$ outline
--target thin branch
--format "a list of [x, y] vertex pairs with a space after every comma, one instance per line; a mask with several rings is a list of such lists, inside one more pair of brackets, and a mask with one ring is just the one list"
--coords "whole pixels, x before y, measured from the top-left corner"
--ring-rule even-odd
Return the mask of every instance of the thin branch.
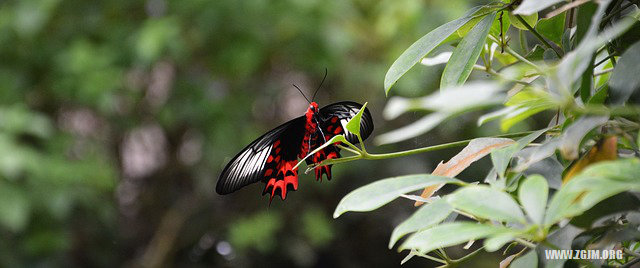
[[612, 54], [610, 55], [609, 55], [594, 65], [594, 67], [596, 67], [604, 63], [608, 60], [612, 58], [613, 57], [617, 56], [616, 54]]
[[[433, 151], [464, 146], [471, 142], [473, 139], [459, 141], [420, 148], [418, 148], [404, 151], [379, 154], [375, 154], [362, 151], [360, 155], [358, 155], [340, 158], [328, 159], [316, 164], [309, 165], [307, 168], [311, 170], [319, 166], [338, 164], [361, 159], [370, 160], [379, 160], [406, 156]], [[512, 133], [508, 134], [493, 136], [495, 138], [512, 138], [525, 136], [535, 131], [526, 131], [524, 132]]]
[[418, 252], [413, 253], [417, 256], [429, 259], [433, 261], [438, 262], [444, 264], [449, 264], [444, 260], [428, 255], [429, 254], [425, 254]]
[[[532, 62], [528, 60], [524, 57], [512, 49], [508, 46], [505, 46], [505, 51], [513, 56], [517, 59], [533, 67], [539, 72], [542, 73], [544, 72], [541, 67], [538, 66]], [[494, 36], [490, 34], [488, 37], [493, 41], [497, 43], [499, 42]]]
[[521, 238], [515, 238], [515, 241], [520, 244], [532, 249], [536, 248], [536, 245], [532, 243]]
[[557, 49], [557, 48], [548, 43], [545, 38], [541, 35], [530, 25], [519, 15], [515, 14], [516, 18], [531, 32], [542, 42], [542, 44], [548, 48], [552, 49], [558, 57], [558, 58], [562, 58], [562, 52], [558, 50]]

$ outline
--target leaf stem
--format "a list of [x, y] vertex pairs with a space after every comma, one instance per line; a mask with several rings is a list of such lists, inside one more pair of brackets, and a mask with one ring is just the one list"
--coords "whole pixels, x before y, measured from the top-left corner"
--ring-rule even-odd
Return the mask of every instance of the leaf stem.
[[433, 261], [435, 261], [444, 264], [448, 264], [447, 261], [431, 256], [427, 254], [419, 253], [421, 252], [416, 252], [415, 255], [421, 257], [429, 259]]
[[532, 249], [536, 248], [536, 245], [532, 243], [521, 238], [515, 238], [515, 241], [520, 244], [530, 248]]
[[450, 261], [452, 262], [450, 263], [457, 264], [464, 262], [468, 260], [474, 256], [482, 250], [484, 249], [484, 247], [480, 247], [474, 251], [458, 259]]
[[[543, 73], [543, 72], [542, 68], [533, 63], [525, 58], [521, 55], [512, 49], [508, 46], [505, 46], [505, 51], [513, 56], [517, 59], [535, 68], [537, 72]], [[494, 36], [490, 35], [489, 34], [489, 38], [493, 41], [497, 43], [498, 42], [496, 38]]]

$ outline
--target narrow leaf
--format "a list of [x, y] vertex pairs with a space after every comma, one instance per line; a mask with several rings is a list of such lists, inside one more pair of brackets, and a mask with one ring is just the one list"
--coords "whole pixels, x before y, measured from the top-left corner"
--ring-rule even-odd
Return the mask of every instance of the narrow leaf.
[[543, 224], [544, 214], [546, 209], [548, 193], [548, 184], [546, 179], [539, 175], [533, 175], [524, 180], [518, 191], [519, 200], [530, 219], [537, 224]]
[[[513, 140], [504, 138], [478, 138], [473, 140], [464, 148], [447, 162], [445, 163], [439, 163], [432, 173], [434, 175], [453, 177], [457, 176], [461, 172], [468, 167], [474, 162], [489, 154], [492, 150], [506, 146], [513, 143]], [[439, 184], [434, 186], [426, 187], [422, 192], [421, 197], [426, 199], [432, 196], [434, 192], [441, 188], [444, 184]], [[421, 202], [416, 202], [415, 207], [424, 204]]]
[[520, 139], [514, 144], [510, 145], [510, 146], [498, 149], [491, 152], [491, 159], [495, 169], [497, 173], [500, 178], [504, 178], [504, 174], [509, 164], [511, 159], [516, 152], [518, 152], [528, 145], [549, 129], [545, 128], [534, 132]]
[[544, 222], [547, 227], [563, 219], [579, 215], [604, 199], [625, 191], [640, 191], [640, 183], [637, 174], [640, 174], [640, 160], [634, 158], [596, 163], [590, 166], [581, 173], [577, 175], [557, 192], [552, 199], [546, 212]]
[[485, 44], [485, 41], [497, 13], [494, 12], [485, 17], [477, 24], [473, 28], [461, 41], [454, 50], [448, 63], [445, 67], [440, 84], [440, 89], [443, 90], [452, 87], [462, 85], [468, 78], [474, 65], [477, 61]]
[[378, 135], [375, 139], [375, 144], [380, 145], [395, 143], [413, 138], [425, 133], [431, 130], [437, 126], [442, 122], [451, 116], [451, 114], [444, 112], [435, 112], [425, 116], [418, 120], [410, 124], [385, 133]]
[[494, 236], [492, 236], [488, 238], [484, 241], [484, 246], [487, 252], [493, 252], [499, 249], [507, 243], [513, 241], [515, 238], [520, 232], [514, 231], [510, 232], [507, 232], [498, 234]]
[[447, 23], [439, 27], [428, 33], [414, 43], [398, 57], [386, 73], [384, 82], [385, 94], [388, 94], [392, 86], [410, 69], [435, 48], [439, 45], [459, 28], [473, 18], [472, 14], [477, 10], [477, 8], [463, 17]]
[[614, 70], [609, 82], [611, 98], [614, 104], [622, 104], [626, 102], [634, 91], [640, 89], [640, 63], [640, 40], [630, 47], [623, 53]]
[[378, 208], [387, 203], [408, 192], [414, 191], [434, 184], [448, 183], [465, 184], [461, 181], [453, 178], [423, 174], [409, 175], [390, 178], [380, 180], [359, 188], [346, 195], [339, 203], [333, 215], [335, 218], [348, 211], [370, 211]]
[[456, 245], [471, 240], [481, 239], [488, 236], [504, 232], [508, 232], [511, 229], [492, 225], [471, 223], [469, 222], [454, 222], [452, 223], [445, 223], [411, 235], [400, 247], [400, 250], [407, 249], [415, 249], [424, 253], [440, 248]]
[[388, 246], [390, 250], [399, 239], [407, 234], [431, 227], [432, 226], [441, 222], [449, 216], [454, 209], [443, 199], [439, 199], [418, 209], [412, 216], [403, 222], [394, 229], [391, 236]]
[[358, 136], [360, 136], [360, 132], [361, 122], [362, 115], [365, 110], [367, 103], [368, 102], [365, 102], [360, 109], [357, 114], [348, 121], [345, 126], [348, 132], [352, 133]]
[[599, 25], [607, 6], [610, 1], [599, 1], [599, 6], [597, 12], [595, 13], [591, 22], [591, 26], [583, 40], [576, 49], [565, 55], [557, 67], [557, 72], [551, 73], [556, 75], [549, 81], [551, 89], [564, 94], [569, 93], [573, 88], [571, 85], [583, 74], [586, 68], [588, 68], [591, 56], [594, 52], [612, 39], [627, 31], [637, 21], [635, 18], [627, 17], [620, 20], [615, 24], [598, 33]]
[[526, 223], [524, 215], [518, 205], [509, 194], [486, 186], [476, 185], [474, 186], [467, 186], [462, 188], [447, 196], [446, 200], [455, 208], [460, 210], [482, 218], [508, 222], [521, 223]]
[[609, 116], [584, 116], [579, 119], [571, 124], [563, 133], [560, 146], [560, 150], [564, 158], [571, 160], [576, 159], [578, 156], [579, 145], [588, 132], [595, 128], [604, 124], [609, 120]]

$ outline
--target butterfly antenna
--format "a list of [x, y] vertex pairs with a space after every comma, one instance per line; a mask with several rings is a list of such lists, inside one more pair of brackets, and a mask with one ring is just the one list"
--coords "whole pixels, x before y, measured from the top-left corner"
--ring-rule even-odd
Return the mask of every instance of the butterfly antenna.
[[327, 72], [327, 68], [325, 68], [325, 73], [323, 78], [320, 84], [314, 93], [312, 97], [312, 100], [316, 98], [315, 97], [318, 91], [321, 87], [327, 76], [328, 70]]
[[297, 85], [293, 84], [292, 84], [302, 95], [310, 104], [312, 102], [310, 101], [309, 100], [304, 94], [302, 91]]

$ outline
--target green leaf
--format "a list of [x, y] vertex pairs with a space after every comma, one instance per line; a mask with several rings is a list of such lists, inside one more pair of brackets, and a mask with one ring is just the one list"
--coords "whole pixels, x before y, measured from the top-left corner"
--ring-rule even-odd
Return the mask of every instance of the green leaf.
[[640, 174], [640, 160], [635, 158], [609, 161], [593, 164], [577, 175], [557, 192], [552, 199], [546, 212], [544, 223], [549, 226], [565, 218], [576, 216], [581, 214], [592, 207], [599, 202], [605, 199], [625, 191], [640, 191], [640, 181], [637, 174]]
[[515, 14], [530, 15], [538, 12], [548, 7], [560, 2], [562, 2], [565, 0], [525, 0], [512, 12]]
[[463, 184], [465, 183], [454, 178], [445, 177], [426, 174], [416, 174], [389, 178], [377, 181], [357, 189], [346, 195], [339, 203], [333, 215], [334, 219], [338, 217], [342, 214], [348, 211], [370, 211], [378, 208], [403, 194], [437, 184], [448, 183]]
[[453, 207], [460, 210], [482, 218], [508, 222], [525, 223], [526, 221], [524, 215], [518, 205], [509, 194], [483, 185], [465, 186], [464, 187], [447, 196], [446, 199]]
[[617, 21], [614, 25], [604, 29], [602, 32], [598, 32], [599, 24], [609, 1], [600, 1], [598, 10], [594, 15], [591, 21], [591, 26], [589, 30], [586, 34], [582, 42], [571, 52], [566, 54], [556, 68], [557, 72], [553, 72], [549, 80], [549, 85], [550, 89], [560, 94], [566, 95], [573, 93], [574, 89], [578, 89], [571, 86], [580, 78], [590, 63], [591, 57], [594, 52], [608, 42], [627, 31], [637, 20], [630, 17], [626, 17]]
[[597, 12], [598, 8], [598, 4], [594, 2], [588, 2], [579, 6], [576, 10], [577, 14], [576, 19], [576, 23], [575, 27], [576, 29], [574, 34], [575, 42], [578, 43], [582, 42], [591, 27], [593, 16]]
[[540, 61], [544, 59], [544, 57], [545, 49], [538, 44], [537, 43], [525, 57], [527, 59], [531, 61]]
[[406, 126], [398, 128], [389, 132], [378, 135], [375, 139], [375, 143], [378, 145], [388, 144], [402, 141], [416, 137], [420, 135], [429, 131], [437, 126], [448, 118], [453, 115], [445, 112], [435, 112], [425, 116], [418, 120]]
[[426, 116], [411, 124], [377, 136], [375, 142], [378, 144], [386, 144], [401, 141], [412, 138], [427, 132], [432, 129], [445, 120], [463, 113], [484, 108], [490, 106], [497, 105], [501, 103], [505, 96], [502, 92], [505, 88], [498, 83], [488, 82], [471, 82], [459, 87], [444, 91], [438, 91], [426, 97], [416, 99], [412, 99], [400, 97], [393, 97], [389, 101], [383, 112], [383, 116], [387, 119], [392, 119], [397, 117], [406, 112], [419, 110], [426, 111], [437, 111]]
[[436, 226], [423, 231], [418, 232], [412, 235], [400, 246], [400, 250], [409, 249], [415, 249], [424, 253], [440, 248], [456, 245], [471, 240], [475, 240], [505, 232], [509, 232], [510, 229], [503, 227], [485, 224], [479, 224], [467, 222], [455, 222], [451, 223], [447, 223]]
[[496, 235], [489, 237], [485, 239], [484, 244], [485, 250], [489, 252], [493, 252], [499, 249], [507, 243], [515, 239], [517, 235], [521, 233], [522, 232], [516, 231], [511, 231], [513, 232], [508, 232], [500, 233]]
[[533, 175], [526, 178], [518, 190], [518, 195], [520, 202], [530, 219], [537, 224], [543, 224], [544, 213], [546, 209], [548, 193], [548, 184], [546, 179], [539, 175]]
[[399, 239], [407, 234], [428, 228], [439, 223], [448, 217], [454, 209], [444, 200], [440, 199], [422, 206], [406, 220], [394, 228], [388, 246], [390, 250]]
[[441, 90], [461, 85], [466, 81], [470, 74], [474, 64], [476, 63], [483, 49], [487, 35], [496, 16], [495, 11], [485, 17], [477, 24], [473, 28], [461, 41], [454, 50], [448, 63], [445, 67], [442, 77], [440, 85]]
[[367, 103], [368, 102], [365, 102], [360, 109], [357, 114], [348, 121], [345, 126], [345, 127], [349, 133], [350, 132], [358, 136], [360, 136], [360, 132], [361, 122], [362, 115], [365, 110]]
[[501, 130], [506, 131], [515, 124], [530, 117], [535, 114], [559, 106], [553, 98], [548, 92], [540, 90], [530, 89], [525, 89], [512, 96], [504, 105], [518, 107], [505, 115], [501, 121]]
[[537, 254], [535, 250], [529, 250], [529, 252], [521, 257], [514, 260], [509, 267], [510, 268], [525, 268], [538, 267], [538, 259]]
[[627, 101], [634, 91], [640, 89], [640, 63], [640, 41], [634, 44], [623, 53], [613, 71], [611, 78], [609, 82], [611, 98], [614, 104], [622, 104]]
[[471, 30], [474, 27], [488, 14], [489, 14], [497, 9], [496, 8], [489, 6], [483, 6], [478, 9], [478, 10], [474, 12], [473, 17], [472, 19], [456, 30], [457, 36], [461, 37], [465, 37]]
[[[527, 24], [533, 28], [536, 26], [538, 19], [538, 14], [537, 12], [530, 15], [521, 15], [521, 17]], [[521, 30], [528, 30], [528, 28], [517, 18], [518, 17], [510, 12], [509, 13], [509, 17], [511, 22], [513, 26]]]
[[[517, 108], [512, 111], [508, 113], [501, 119], [500, 126], [501, 130], [504, 132], [508, 131], [511, 127], [517, 123], [522, 121], [540, 112], [551, 109], [558, 106], [553, 100], [549, 99], [551, 97], [547, 94], [539, 94], [533, 98], [525, 104], [521, 104], [516, 106]], [[518, 92], [516, 96], [520, 94], [525, 92]]]
[[519, 139], [516, 143], [503, 148], [498, 149], [491, 152], [491, 158], [494, 168], [499, 176], [500, 178], [504, 178], [504, 174], [514, 154], [520, 151], [537, 138], [548, 130], [548, 128], [539, 130]]
[[551, 18], [544, 18], [539, 20], [535, 28], [539, 33], [558, 45], [562, 45], [562, 38], [564, 33], [565, 17], [566, 17], [564, 12]]
[[568, 127], [563, 132], [559, 148], [562, 155], [565, 159], [572, 160], [578, 158], [579, 146], [582, 140], [587, 134], [591, 130], [608, 122], [609, 116], [583, 116], [574, 122]]
[[433, 30], [418, 40], [414, 43], [398, 57], [386, 73], [384, 82], [385, 94], [388, 94], [391, 88], [404, 74], [441, 43], [458, 29], [473, 18], [472, 13], [471, 13], [463, 17], [447, 23]]

